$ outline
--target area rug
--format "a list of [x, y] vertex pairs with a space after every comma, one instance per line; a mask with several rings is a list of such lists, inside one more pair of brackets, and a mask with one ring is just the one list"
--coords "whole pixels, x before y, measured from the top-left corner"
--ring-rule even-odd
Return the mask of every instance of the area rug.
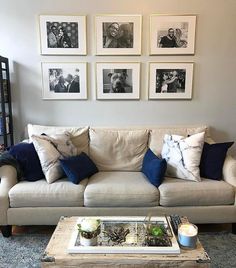
[[[4, 238], [0, 233], [0, 268], [23, 268], [40, 267], [40, 259], [43, 252], [50, 238], [51, 234], [41, 234], [29, 233], [27, 234], [16, 234], [9, 238]], [[199, 238], [211, 259], [212, 263], [211, 267], [216, 268], [231, 268], [236, 267], [236, 235], [226, 232], [221, 232], [217, 233], [203, 233], [199, 234]]]

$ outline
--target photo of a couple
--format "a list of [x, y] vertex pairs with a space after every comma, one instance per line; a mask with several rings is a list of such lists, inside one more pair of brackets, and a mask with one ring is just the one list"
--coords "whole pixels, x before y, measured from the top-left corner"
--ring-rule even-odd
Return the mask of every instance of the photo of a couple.
[[172, 69], [174, 70], [167, 69], [157, 69], [156, 72], [156, 93], [184, 93], [185, 91], [186, 69]]
[[176, 25], [172, 27], [169, 27], [168, 30], [159, 30], [157, 34], [157, 47], [164, 48], [187, 48], [188, 44], [188, 24], [186, 23], [181, 23], [181, 25]]
[[77, 69], [73, 71], [69, 70], [57, 69], [49, 69], [49, 83], [50, 91], [54, 91], [56, 93], [67, 93], [65, 92], [72, 93], [79, 93], [80, 91], [80, 81], [79, 70]]
[[133, 33], [134, 23], [120, 22], [106, 22], [104, 23], [103, 24], [103, 48], [133, 48]]
[[74, 22], [48, 22], [46, 23], [47, 31], [47, 40], [48, 48], [78, 48], [78, 23]]

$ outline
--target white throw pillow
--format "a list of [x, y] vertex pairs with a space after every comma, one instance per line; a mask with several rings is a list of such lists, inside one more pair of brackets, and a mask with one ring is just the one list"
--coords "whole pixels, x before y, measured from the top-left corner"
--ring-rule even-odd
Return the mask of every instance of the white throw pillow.
[[164, 135], [164, 142], [162, 150], [162, 158], [165, 158], [167, 162], [167, 170], [166, 174], [167, 176], [179, 178], [194, 181], [201, 181], [199, 167], [202, 151], [204, 143], [204, 138], [205, 132], [201, 132], [185, 138], [183, 136], [173, 135]]
[[43, 172], [48, 183], [51, 183], [62, 177], [64, 173], [60, 165], [59, 159], [66, 157], [73, 156], [77, 155], [77, 149], [71, 142], [69, 134], [65, 133], [66, 134], [61, 134], [49, 136], [43, 135], [32, 135], [31, 138], [33, 142], [36, 151], [39, 157]]

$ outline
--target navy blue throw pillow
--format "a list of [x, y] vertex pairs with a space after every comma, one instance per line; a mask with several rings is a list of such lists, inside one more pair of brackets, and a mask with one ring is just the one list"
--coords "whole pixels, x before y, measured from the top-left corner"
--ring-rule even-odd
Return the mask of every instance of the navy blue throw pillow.
[[39, 158], [34, 146], [33, 143], [26, 143], [22, 142], [10, 147], [9, 152], [9, 154], [13, 156], [18, 162], [24, 179], [28, 181], [36, 181], [41, 179], [44, 178], [44, 173], [43, 173]]
[[164, 177], [167, 167], [167, 163], [165, 159], [161, 159], [156, 156], [149, 148], [144, 157], [142, 167], [142, 171], [147, 177], [151, 183], [157, 187], [159, 187], [163, 181]]
[[234, 142], [219, 143], [213, 144], [209, 144], [205, 142], [204, 145], [201, 157], [200, 166], [200, 176], [202, 177], [211, 179], [216, 180], [221, 180], [223, 176], [222, 173], [224, 163], [228, 149], [232, 146]]
[[61, 167], [62, 167], [69, 180], [75, 184], [79, 184], [82, 180], [91, 176], [98, 172], [98, 170], [95, 164], [89, 157], [86, 153], [83, 152], [77, 156], [74, 156], [63, 159], [60, 160]]

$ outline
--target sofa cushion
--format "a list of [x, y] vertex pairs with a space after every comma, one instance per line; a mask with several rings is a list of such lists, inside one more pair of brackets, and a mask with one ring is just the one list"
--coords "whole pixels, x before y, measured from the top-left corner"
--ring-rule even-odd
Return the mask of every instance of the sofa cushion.
[[149, 148], [144, 157], [142, 168], [142, 172], [146, 175], [149, 180], [154, 186], [159, 187], [159, 186], [162, 182], [163, 181], [167, 166], [167, 163], [165, 159], [161, 159], [156, 156]]
[[148, 138], [149, 130], [130, 130], [106, 129], [92, 128], [89, 130], [90, 140], [90, 150], [89, 155], [95, 163], [100, 171], [139, 171], [141, 170], [143, 158], [147, 150]]
[[151, 128], [150, 134], [149, 145], [150, 149], [157, 155], [160, 155], [162, 150], [163, 144], [163, 142], [165, 134], [174, 135], [180, 135], [186, 137], [190, 135], [197, 134], [195, 133], [205, 132], [205, 139], [207, 140], [210, 134], [209, 133], [209, 129], [205, 126], [176, 126], [170, 127], [172, 126], [162, 126], [164, 127], [159, 127]]
[[22, 172], [23, 179], [29, 181], [35, 181], [44, 178], [44, 173], [43, 173], [39, 158], [34, 146], [33, 143], [29, 143], [23, 142], [10, 147], [9, 152], [9, 154], [13, 156], [18, 162], [20, 166], [20, 168]]
[[84, 202], [85, 206], [96, 207], [139, 207], [146, 207], [157, 206], [159, 203], [159, 191], [155, 186], [151, 184], [143, 173], [139, 172], [99, 172], [91, 177], [85, 190], [84, 197]]
[[73, 183], [77, 184], [81, 181], [86, 178], [88, 178], [98, 172], [98, 170], [96, 166], [92, 160], [83, 152], [79, 155], [70, 157], [64, 159], [60, 159], [60, 163], [65, 173], [68, 177], [69, 181], [73, 182]]
[[59, 159], [62, 158], [77, 155], [77, 148], [73, 144], [70, 139], [69, 135], [65, 134], [56, 134], [50, 137], [46, 135], [32, 135], [31, 138], [33, 141], [34, 146], [38, 154], [43, 171], [46, 179], [48, 183], [51, 183], [62, 177], [64, 174], [63, 170], [60, 165]]
[[80, 127], [82, 128], [76, 127], [68, 127], [50, 126], [36, 125], [32, 124], [28, 124], [27, 126], [28, 130], [28, 135], [31, 142], [31, 136], [34, 135], [40, 135], [44, 133], [49, 136], [56, 134], [62, 134], [66, 132], [70, 133], [70, 138], [73, 144], [77, 147], [78, 151], [78, 153], [82, 152], [82, 151], [88, 154], [88, 148], [89, 144], [88, 131], [89, 127]]
[[84, 190], [89, 179], [85, 179], [79, 183], [81, 184], [76, 185], [70, 182], [66, 179], [60, 179], [52, 184], [48, 184], [45, 180], [41, 180], [34, 182], [22, 181], [18, 183], [10, 189], [9, 194], [10, 203], [10, 207], [70, 207], [83, 206], [84, 194]]
[[166, 175], [169, 176], [188, 180], [197, 181], [201, 181], [200, 174], [199, 166], [204, 142], [204, 138], [205, 132], [201, 132], [190, 136], [186, 138], [182, 136], [176, 135], [171, 135], [165, 134], [164, 141], [162, 151], [162, 157], [166, 159], [167, 163], [167, 170]]
[[203, 177], [216, 180], [221, 180], [223, 177], [222, 170], [223, 172], [223, 167], [226, 156], [228, 149], [232, 146], [234, 142], [217, 143], [213, 144], [209, 144], [205, 142], [204, 145], [201, 158], [200, 165], [200, 173], [201, 177]]
[[184, 206], [196, 206], [227, 205], [234, 204], [234, 200], [235, 196], [234, 188], [229, 184], [223, 181], [215, 181], [208, 179], [202, 179], [202, 181], [198, 183], [179, 179], [169, 178], [165, 178], [164, 182], [159, 186], [160, 196], [160, 205], [169, 207]]

